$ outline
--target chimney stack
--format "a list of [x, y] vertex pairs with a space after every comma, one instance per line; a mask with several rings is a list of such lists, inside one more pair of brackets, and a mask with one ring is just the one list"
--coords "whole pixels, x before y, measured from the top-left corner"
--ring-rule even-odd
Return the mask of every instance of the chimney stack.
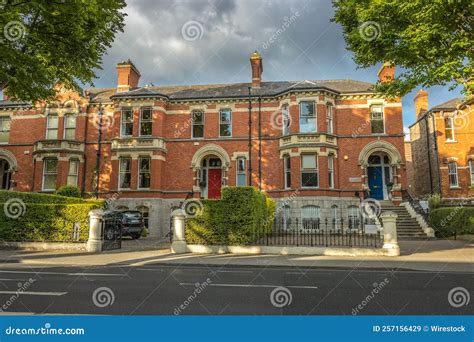
[[263, 71], [263, 67], [262, 58], [260, 54], [256, 51], [250, 56], [250, 60], [252, 72], [252, 87], [260, 87], [261, 85], [261, 79]]
[[130, 60], [126, 60], [117, 64], [116, 68], [118, 77], [117, 82], [117, 93], [126, 92], [138, 87], [139, 80], [141, 75], [137, 68], [135, 66]]
[[428, 111], [428, 92], [422, 89], [420, 89], [417, 93], [414, 98], [414, 102], [416, 118], [418, 118], [420, 114], [426, 111]]
[[378, 72], [377, 74], [380, 82], [384, 83], [388, 83], [393, 81], [395, 77], [395, 65], [389, 62], [385, 62], [381, 67]]

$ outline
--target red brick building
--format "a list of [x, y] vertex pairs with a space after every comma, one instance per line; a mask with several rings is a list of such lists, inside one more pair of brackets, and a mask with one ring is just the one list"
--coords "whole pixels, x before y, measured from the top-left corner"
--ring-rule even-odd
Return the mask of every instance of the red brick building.
[[461, 97], [452, 99], [429, 109], [428, 104], [428, 93], [421, 89], [415, 97], [415, 106], [417, 121], [410, 126], [410, 135], [412, 151], [414, 182], [413, 195], [420, 198], [432, 194], [440, 193], [443, 198], [449, 200], [464, 199], [474, 196], [474, 99], [469, 100]]
[[[140, 73], [131, 61], [117, 64], [118, 82], [113, 88], [91, 88], [79, 94], [61, 90], [55, 103], [29, 104], [0, 100], [0, 160], [2, 187], [22, 191], [51, 192], [65, 184], [78, 185], [84, 193], [94, 193], [99, 112], [103, 112], [103, 127], [101, 148], [99, 193], [101, 197], [115, 199], [114, 205], [148, 211], [151, 233], [157, 235], [167, 233], [170, 210], [192, 191], [194, 197], [219, 198], [221, 186], [249, 185], [260, 186], [284, 206], [283, 215], [297, 216], [314, 215], [329, 218], [346, 218], [357, 213], [362, 189], [368, 189], [374, 198], [401, 201], [401, 190], [406, 188], [401, 99], [388, 100], [372, 92], [370, 83], [348, 80], [262, 82], [263, 63], [259, 53], [251, 55], [251, 83], [172, 86], [139, 86]], [[379, 79], [390, 82], [395, 68], [386, 63], [379, 72]]]

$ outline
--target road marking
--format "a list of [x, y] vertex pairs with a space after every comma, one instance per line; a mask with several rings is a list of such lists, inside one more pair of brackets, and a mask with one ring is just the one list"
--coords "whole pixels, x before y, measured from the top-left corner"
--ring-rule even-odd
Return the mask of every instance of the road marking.
[[0, 278], [0, 281], [29, 281], [29, 279], [6, 279]]
[[79, 276], [124, 276], [124, 274], [120, 274], [100, 273], [84, 273], [76, 272], [78, 273], [57, 272], [44, 272], [38, 271], [40, 272], [28, 271], [12, 271], [0, 270], [0, 273], [4, 273], [25, 274], [46, 275], [58, 275]]
[[240, 271], [224, 270], [219, 270], [214, 272], [219, 273], [255, 273], [252, 271]]
[[68, 293], [69, 292], [42, 292], [22, 291], [0, 291], [0, 294], [8, 294], [25, 295], [44, 296], [62, 296]]
[[[206, 286], [225, 287], [243, 287], [247, 288], [251, 287], [264, 288], [275, 288], [284, 286], [282, 285], [258, 284], [227, 284], [211, 283]], [[314, 286], [297, 286], [288, 285], [283, 287], [291, 288], [312, 289], [318, 289], [318, 287]], [[179, 283], [179, 285], [184, 286], [196, 286], [196, 283]]]

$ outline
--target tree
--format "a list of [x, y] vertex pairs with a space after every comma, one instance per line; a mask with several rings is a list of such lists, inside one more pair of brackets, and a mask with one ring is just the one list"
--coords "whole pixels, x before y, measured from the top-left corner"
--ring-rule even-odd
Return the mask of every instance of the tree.
[[450, 84], [452, 88], [462, 84], [465, 95], [474, 96], [474, 66], [473, 61], [474, 49], [473, 45], [474, 39], [473, 27], [474, 21], [474, 1], [468, 0], [334, 0], [335, 14], [333, 21], [342, 25], [345, 40], [349, 50], [355, 54], [354, 60], [360, 67], [368, 67], [383, 62], [391, 62], [402, 70], [392, 83], [378, 83], [375, 89], [390, 95], [403, 96], [419, 85], [425, 87]]
[[100, 69], [103, 55], [111, 45], [117, 32], [123, 31], [125, 14], [119, 11], [126, 6], [125, 0], [0, 0], [0, 88], [6, 88], [6, 94], [14, 99], [33, 102], [54, 97], [56, 93], [55, 85], [60, 84], [69, 89], [80, 89], [79, 84], [91, 84], [96, 75], [94, 70]]

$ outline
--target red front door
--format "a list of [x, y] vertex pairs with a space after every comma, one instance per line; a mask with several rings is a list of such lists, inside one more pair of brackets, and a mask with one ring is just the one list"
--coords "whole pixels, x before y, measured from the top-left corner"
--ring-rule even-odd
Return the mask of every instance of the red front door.
[[222, 174], [222, 170], [220, 169], [208, 169], [208, 198], [211, 199], [220, 199], [221, 195]]

